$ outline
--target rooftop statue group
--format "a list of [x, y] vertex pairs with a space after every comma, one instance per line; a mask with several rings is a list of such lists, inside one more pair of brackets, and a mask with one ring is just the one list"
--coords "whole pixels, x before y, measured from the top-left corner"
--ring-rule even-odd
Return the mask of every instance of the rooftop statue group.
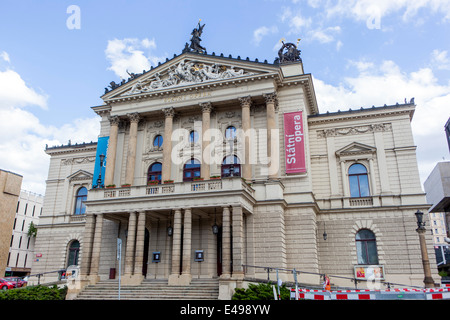
[[[161, 88], [173, 86], [185, 83], [200, 82], [211, 80], [225, 79], [245, 75], [250, 75], [250, 73], [244, 73], [242, 69], [237, 71], [232, 67], [227, 67], [215, 64], [213, 65], [207, 65], [196, 62], [186, 62], [182, 61], [172, 69], [168, 68], [168, 76], [163, 79], [157, 71], [151, 81], [147, 79], [140, 81], [138, 80], [131, 89], [122, 95], [127, 95], [155, 90]], [[294, 43], [286, 43], [282, 42], [283, 44], [278, 53], [278, 57], [275, 59], [274, 64], [282, 64], [301, 61], [300, 54], [301, 52]], [[202, 32], [206, 24], [201, 25], [199, 20], [198, 24], [191, 32], [190, 46], [187, 42], [182, 52], [191, 52], [203, 54], [207, 53], [206, 48], [200, 45]], [[110, 82], [109, 88], [114, 90], [127, 82], [124, 78], [121, 83]], [[144, 73], [140, 74], [128, 73], [130, 77], [128, 81], [134, 80]], [[110, 91], [108, 88], [105, 88], [105, 94]]]

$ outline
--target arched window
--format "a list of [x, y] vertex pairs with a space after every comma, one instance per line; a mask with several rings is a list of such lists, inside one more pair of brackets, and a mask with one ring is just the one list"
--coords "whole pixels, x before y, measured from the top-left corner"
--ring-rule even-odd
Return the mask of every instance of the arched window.
[[149, 167], [148, 172], [148, 182], [153, 181], [158, 181], [158, 183], [161, 183], [161, 176], [162, 168], [162, 164], [158, 162], [155, 162]]
[[193, 131], [190, 132], [189, 138], [189, 142], [192, 143], [197, 143], [199, 138], [199, 136], [198, 132], [197, 132], [193, 130]]
[[377, 251], [376, 240], [375, 236], [373, 232], [367, 229], [361, 229], [356, 235], [356, 240], [355, 238], [357, 251], [358, 264], [365, 265], [374, 265], [378, 264], [378, 256]]
[[87, 200], [87, 189], [84, 187], [80, 187], [82, 188], [78, 189], [75, 199], [75, 207], [74, 214], [77, 215], [85, 214], [86, 208], [84, 201]]
[[80, 245], [79, 241], [75, 240], [70, 244], [68, 254], [67, 267], [68, 267], [72, 265], [78, 265], [78, 259], [79, 255]]
[[233, 126], [228, 126], [225, 131], [225, 136], [226, 140], [233, 139], [236, 137], [236, 128]]
[[366, 167], [361, 164], [357, 163], [352, 165], [351, 165], [348, 171], [349, 177], [350, 193], [351, 197], [365, 197], [370, 196], [368, 176]]
[[191, 159], [191, 160], [187, 162], [184, 166], [183, 173], [183, 181], [193, 181], [195, 177], [200, 177], [200, 171], [201, 165], [199, 161], [195, 159]]
[[155, 147], [161, 147], [163, 143], [163, 139], [162, 135], [158, 135], [154, 138], [153, 145]]
[[237, 156], [233, 155], [230, 155], [225, 157], [222, 163], [221, 172], [221, 176], [224, 177], [237, 176], [241, 176], [241, 168], [239, 160]]

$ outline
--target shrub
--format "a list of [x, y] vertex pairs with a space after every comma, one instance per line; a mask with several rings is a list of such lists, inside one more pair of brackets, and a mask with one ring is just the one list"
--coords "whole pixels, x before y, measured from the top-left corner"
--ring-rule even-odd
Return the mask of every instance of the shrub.
[[[247, 289], [237, 288], [236, 287], [235, 292], [233, 295], [232, 300], [274, 300], [273, 287], [273, 283], [261, 283], [257, 285], [253, 284], [249, 284]], [[280, 288], [281, 300], [290, 300], [290, 293], [289, 288], [288, 290], [284, 284]], [[276, 290], [278, 288], [275, 286]]]
[[67, 287], [59, 288], [55, 285], [52, 287], [37, 285], [23, 288], [11, 289], [4, 291], [0, 292], [0, 300], [65, 300], [66, 295], [67, 291]]

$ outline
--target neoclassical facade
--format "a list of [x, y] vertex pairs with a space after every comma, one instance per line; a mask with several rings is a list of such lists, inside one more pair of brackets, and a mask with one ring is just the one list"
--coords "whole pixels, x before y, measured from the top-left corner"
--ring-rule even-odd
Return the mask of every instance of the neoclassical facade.
[[[321, 274], [329, 274], [334, 285], [353, 287], [352, 279], [368, 280], [368, 274], [380, 281], [422, 286], [424, 277], [414, 212], [429, 209], [420, 183], [411, 124], [415, 108], [414, 100], [400, 104], [327, 113], [319, 113], [311, 74], [304, 74], [302, 60], [297, 56], [282, 55], [273, 63], [263, 62], [187, 50], [160, 65], [119, 84], [112, 83], [102, 97], [105, 104], [91, 108], [100, 116], [101, 127], [98, 143], [53, 147], [45, 149], [51, 158], [45, 203], [36, 241], [36, 251], [41, 254], [40, 261], [33, 264], [33, 273], [79, 265], [81, 285], [77, 288], [118, 276], [117, 239], [122, 240], [121, 279], [123, 285], [140, 283], [145, 279], [166, 279], [168, 284], [189, 284], [195, 278], [219, 278], [220, 298], [230, 298], [234, 287], [244, 285], [248, 279], [267, 278], [267, 267], [301, 271], [299, 282], [321, 285]], [[437, 281], [434, 253], [430, 237], [428, 253], [434, 276]], [[286, 281], [294, 280], [290, 271], [280, 271], [279, 276]]]

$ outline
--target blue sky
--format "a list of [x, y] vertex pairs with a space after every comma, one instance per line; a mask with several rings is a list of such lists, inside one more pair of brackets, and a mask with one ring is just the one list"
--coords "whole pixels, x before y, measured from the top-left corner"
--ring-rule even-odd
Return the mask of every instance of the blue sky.
[[[49, 158], [44, 152], [45, 144], [54, 145], [71, 142], [96, 141], [99, 128], [98, 118], [90, 107], [102, 104], [100, 97], [111, 80], [118, 82], [126, 72], [141, 72], [176, 54], [180, 54], [198, 20], [206, 24], [201, 43], [208, 51], [246, 58], [273, 61], [280, 46], [280, 39], [296, 43], [299, 38], [305, 72], [313, 74], [320, 112], [400, 103], [415, 96], [417, 109], [412, 123], [422, 183], [438, 161], [450, 158], [443, 127], [450, 115], [450, 0], [392, 1], [353, 0], [341, 1], [318, 0], [206, 1], [127, 1], [123, 0], [69, 1], [0, 1], [0, 145], [0, 168], [24, 175], [23, 189], [44, 194]], [[79, 11], [72, 11], [70, 5], [76, 5]]]

